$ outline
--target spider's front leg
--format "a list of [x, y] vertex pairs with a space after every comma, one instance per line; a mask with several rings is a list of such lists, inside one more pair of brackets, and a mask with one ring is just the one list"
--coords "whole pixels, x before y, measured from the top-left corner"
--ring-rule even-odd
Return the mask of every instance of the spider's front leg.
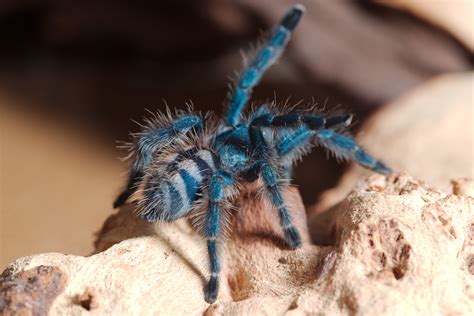
[[280, 135], [277, 140], [275, 147], [280, 157], [284, 159], [289, 157], [289, 165], [298, 157], [298, 151], [304, 151], [305, 147], [310, 146], [316, 139], [316, 143], [326, 148], [329, 152], [333, 153], [336, 158], [347, 160], [351, 160], [369, 169], [382, 174], [388, 174], [393, 171], [382, 162], [369, 155], [364, 149], [360, 147], [354, 139], [348, 136], [339, 134], [333, 130], [329, 129], [324, 129], [317, 131], [310, 130], [308, 127], [301, 127], [297, 129]]
[[382, 174], [388, 174], [393, 171], [383, 163], [370, 155], [357, 144], [355, 140], [350, 137], [336, 133], [335, 131], [328, 129], [324, 129], [316, 132], [317, 142], [331, 152], [338, 158], [347, 159], [352, 160], [365, 167], [373, 170]]
[[[164, 146], [168, 145], [184, 135], [194, 129], [198, 130], [202, 130], [202, 117], [192, 114], [185, 114], [177, 117], [170, 123], [161, 127], [147, 126], [139, 136], [133, 148], [134, 154], [134, 160], [131, 167], [127, 184], [125, 190], [118, 196], [113, 205], [114, 209], [122, 206], [135, 191], [141, 179], [142, 179], [154, 153]], [[156, 122], [151, 122], [152, 126]]]
[[300, 248], [302, 244], [300, 235], [293, 223], [290, 213], [285, 204], [282, 193], [281, 186], [281, 177], [276, 166], [272, 163], [272, 159], [274, 156], [274, 152], [272, 148], [268, 146], [260, 129], [256, 127], [250, 127], [249, 130], [252, 146], [256, 152], [256, 160], [249, 172], [255, 174], [259, 174], [264, 182], [265, 188], [273, 204], [277, 208], [280, 220], [280, 224], [283, 228], [285, 240], [292, 249]]
[[240, 121], [240, 115], [251, 94], [253, 88], [257, 85], [263, 74], [272, 64], [276, 62], [289, 40], [292, 32], [296, 27], [304, 12], [304, 7], [300, 5], [296, 5], [286, 14], [280, 23], [276, 26], [268, 39], [257, 53], [254, 58], [244, 70], [238, 79], [231, 93], [231, 97], [227, 106], [226, 121], [226, 125], [231, 126], [236, 126]]
[[219, 280], [220, 264], [218, 254], [217, 240], [220, 227], [220, 217], [221, 205], [224, 199], [225, 199], [224, 190], [226, 186], [232, 185], [233, 181], [233, 177], [229, 174], [222, 171], [217, 171], [212, 177], [210, 181], [208, 195], [209, 199], [208, 212], [205, 224], [204, 234], [207, 241], [207, 245], [210, 263], [210, 271], [211, 273], [205, 293], [205, 301], [211, 304], [214, 303], [217, 297], [219, 286]]
[[275, 146], [279, 156], [283, 158], [290, 157], [290, 163], [293, 158], [298, 156], [297, 153], [307, 147], [315, 137], [317, 143], [321, 145], [334, 154], [337, 158], [348, 159], [352, 160], [367, 168], [383, 174], [387, 174], [391, 172], [390, 168], [367, 153], [351, 137], [339, 134], [332, 129], [349, 126], [352, 119], [352, 115], [344, 115], [329, 117], [321, 115], [293, 113], [282, 115], [275, 115], [270, 113], [261, 116], [253, 120], [251, 124], [255, 126], [277, 128], [297, 128], [294, 130], [288, 130], [280, 134], [277, 138]]

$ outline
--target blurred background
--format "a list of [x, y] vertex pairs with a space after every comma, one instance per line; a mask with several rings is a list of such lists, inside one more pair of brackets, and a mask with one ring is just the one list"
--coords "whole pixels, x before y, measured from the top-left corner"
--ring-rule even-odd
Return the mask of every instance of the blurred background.
[[[127, 140], [129, 131], [139, 131], [132, 119], [140, 121], [148, 109], [154, 111], [164, 108], [165, 102], [172, 107], [182, 107], [191, 100], [196, 109], [221, 114], [227, 90], [228, 79], [241, 65], [240, 51], [248, 49], [264, 31], [274, 25], [295, 1], [265, 0], [134, 1], [104, 0], [63, 1], [51, 0], [1, 0], [0, 5], [0, 213], [0, 268], [18, 257], [41, 252], [59, 252], [86, 255], [93, 249], [94, 234], [113, 211], [112, 202], [124, 184], [126, 167], [118, 158], [126, 154], [116, 148], [116, 140]], [[266, 74], [254, 93], [254, 101], [269, 99], [316, 102], [331, 107], [340, 105], [356, 114], [355, 132], [372, 113], [433, 77], [444, 73], [469, 71], [473, 66], [473, 1], [467, 0], [372, 1], [301, 1], [308, 9], [281, 61]], [[298, 166], [295, 180], [307, 205], [315, 203], [322, 191], [334, 186], [347, 166], [328, 159], [323, 151], [315, 151]]]

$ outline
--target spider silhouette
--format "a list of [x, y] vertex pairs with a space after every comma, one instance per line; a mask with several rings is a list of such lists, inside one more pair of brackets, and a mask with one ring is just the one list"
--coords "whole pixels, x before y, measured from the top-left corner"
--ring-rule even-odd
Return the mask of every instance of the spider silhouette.
[[201, 232], [206, 239], [210, 265], [210, 277], [205, 290], [205, 300], [209, 303], [215, 302], [218, 294], [220, 265], [218, 253], [218, 242], [222, 228], [222, 211], [238, 192], [241, 184], [258, 181], [264, 194], [272, 203], [278, 214], [286, 242], [290, 248], [295, 249], [301, 246], [300, 234], [293, 224], [291, 215], [284, 201], [282, 192], [289, 182], [292, 167], [299, 158], [318, 145], [325, 148], [337, 158], [352, 160], [379, 173], [389, 173], [390, 169], [369, 155], [349, 136], [338, 133], [351, 123], [352, 114], [325, 114], [312, 109], [302, 110], [277, 106], [273, 103], [258, 106], [243, 118], [242, 112], [250, 97], [252, 91], [266, 70], [278, 59], [304, 12], [304, 6], [297, 5], [291, 8], [258, 49], [250, 62], [246, 64], [231, 89], [225, 116], [222, 120], [213, 124], [208, 117], [194, 112], [190, 109], [173, 113], [168, 109], [166, 113], [157, 113], [143, 125], [140, 133], [132, 134], [133, 142], [129, 147], [131, 163], [129, 178], [126, 188], [114, 202], [115, 209], [130, 200], [136, 203], [140, 216], [147, 221], [170, 222], [202, 210]]

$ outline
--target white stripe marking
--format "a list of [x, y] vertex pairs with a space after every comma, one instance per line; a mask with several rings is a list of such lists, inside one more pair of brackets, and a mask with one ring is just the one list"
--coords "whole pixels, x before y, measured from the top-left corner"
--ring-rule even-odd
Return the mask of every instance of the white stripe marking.
[[185, 160], [179, 164], [179, 169], [183, 169], [187, 171], [195, 180], [196, 182], [201, 183], [203, 179], [199, 169], [197, 165], [193, 160], [189, 159]]
[[186, 189], [186, 185], [183, 180], [179, 173], [173, 177], [173, 182], [170, 184], [174, 186], [174, 188], [179, 192], [181, 199], [182, 203], [181, 208], [182, 209], [178, 210], [179, 213], [185, 211], [189, 205], [189, 199], [187, 195]]
[[211, 151], [206, 150], [202, 150], [198, 152], [197, 155], [207, 163], [213, 171], [216, 170], [216, 165], [215, 167]]
[[167, 183], [164, 183], [162, 186], [161, 190], [162, 192], [162, 201], [161, 201], [163, 208], [164, 211], [168, 211], [170, 210], [171, 202], [171, 198], [169, 188]]

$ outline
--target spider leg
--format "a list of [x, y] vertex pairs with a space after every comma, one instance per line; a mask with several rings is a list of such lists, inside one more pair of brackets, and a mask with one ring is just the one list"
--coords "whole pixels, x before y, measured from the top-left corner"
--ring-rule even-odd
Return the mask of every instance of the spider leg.
[[[251, 125], [270, 127], [281, 127], [286, 129], [277, 134], [275, 147], [280, 157], [288, 156], [305, 147], [310, 142], [311, 137], [315, 135], [315, 131], [324, 128], [324, 129], [344, 127], [349, 125], [353, 119], [351, 114], [329, 117], [322, 115], [292, 113], [290, 114], [276, 116], [268, 115], [262, 116], [253, 121]], [[296, 129], [290, 129], [290, 128], [300, 127]]]
[[301, 113], [296, 112], [282, 115], [276, 115], [272, 113], [268, 113], [254, 118], [250, 124], [253, 126], [268, 127], [272, 127], [293, 128], [302, 126], [306, 126], [310, 130], [314, 130], [334, 128], [344, 127], [350, 125], [352, 118], [352, 114], [348, 114], [331, 117], [328, 117], [324, 115]]
[[336, 133], [335, 131], [328, 129], [324, 129], [316, 132], [316, 136], [317, 142], [331, 152], [338, 158], [349, 159], [354, 161], [363, 166], [383, 174], [388, 174], [393, 171], [381, 162], [377, 160], [364, 151], [356, 142], [355, 140], [350, 137]]
[[275, 168], [270, 164], [266, 163], [261, 166], [261, 172], [262, 178], [268, 192], [269, 192], [272, 202], [275, 206], [277, 208], [280, 220], [280, 225], [283, 227], [285, 240], [292, 249], [295, 249], [301, 247], [301, 238], [299, 233], [296, 228], [292, 222], [292, 218], [286, 206], [282, 195], [281, 190], [278, 184], [278, 175]]
[[315, 131], [311, 130], [306, 127], [301, 127], [295, 130], [288, 130], [281, 133], [277, 137], [277, 139], [275, 144], [275, 148], [279, 156], [283, 158], [291, 155], [301, 149], [310, 144], [311, 140], [315, 133]]
[[305, 126], [295, 129], [285, 129], [277, 132], [274, 144], [274, 147], [279, 157], [281, 158], [281, 162], [286, 178], [291, 179], [293, 175], [294, 162], [301, 158], [304, 155], [309, 152], [314, 145], [313, 139], [315, 132], [309, 129]]
[[138, 184], [143, 177], [154, 153], [162, 147], [177, 139], [193, 129], [202, 130], [202, 120], [200, 116], [189, 114], [177, 117], [170, 125], [162, 128], [149, 128], [145, 130], [138, 140], [135, 146], [135, 158], [132, 164], [131, 169], [125, 190], [120, 194], [114, 202], [113, 207], [117, 208], [123, 205], [134, 192]]
[[263, 74], [272, 64], [276, 62], [289, 40], [292, 32], [297, 25], [305, 9], [300, 5], [296, 5], [286, 14], [280, 23], [276, 26], [268, 40], [264, 43], [263, 47], [259, 50], [253, 60], [242, 73], [238, 79], [233, 91], [231, 93], [231, 97], [227, 106], [226, 123], [229, 126], [235, 126], [239, 123], [241, 113], [251, 94], [252, 90], [258, 83]]
[[233, 181], [232, 177], [228, 174], [222, 171], [218, 171], [211, 177], [208, 194], [209, 200], [207, 217], [205, 225], [204, 234], [207, 241], [207, 245], [210, 263], [210, 270], [211, 274], [205, 293], [205, 301], [211, 304], [216, 301], [219, 287], [219, 280], [220, 264], [218, 254], [217, 241], [220, 224], [220, 218], [221, 204], [224, 198], [224, 190], [225, 186], [231, 185]]
[[[352, 114], [330, 117], [328, 118], [323, 115], [319, 115], [295, 113], [280, 115], [276, 115], [269, 113], [254, 119], [251, 123], [252, 126], [273, 127], [287, 128], [284, 131], [280, 132], [276, 139], [275, 147], [280, 157], [284, 159], [289, 157], [288, 161], [294, 160], [298, 155], [298, 151], [305, 151], [315, 135], [318, 143], [330, 151], [338, 158], [349, 159], [377, 172], [384, 174], [390, 173], [391, 169], [365, 152], [353, 139], [347, 136], [336, 133], [332, 128], [346, 127], [352, 122]], [[294, 128], [300, 126], [296, 130], [288, 128]]]
[[271, 160], [273, 149], [268, 146], [260, 129], [252, 126], [249, 130], [252, 144], [256, 151], [256, 156], [257, 160], [249, 173], [255, 174], [258, 172], [261, 176], [267, 191], [272, 202], [278, 210], [281, 225], [284, 231], [284, 236], [287, 243], [293, 249], [301, 247], [301, 238], [299, 233], [293, 223], [292, 218], [285, 204], [281, 190], [280, 177], [276, 167], [273, 164]]
[[255, 126], [272, 128], [276, 128], [276, 136], [274, 139], [274, 146], [279, 157], [283, 159], [282, 163], [286, 176], [290, 179], [292, 172], [292, 167], [293, 163], [309, 150], [313, 145], [311, 141], [315, 134], [315, 130], [323, 128], [335, 128], [347, 126], [352, 122], [352, 115], [350, 114], [328, 117], [324, 115], [301, 113], [296, 112], [281, 115], [277, 115], [273, 113], [266, 113], [254, 118], [249, 124]]

